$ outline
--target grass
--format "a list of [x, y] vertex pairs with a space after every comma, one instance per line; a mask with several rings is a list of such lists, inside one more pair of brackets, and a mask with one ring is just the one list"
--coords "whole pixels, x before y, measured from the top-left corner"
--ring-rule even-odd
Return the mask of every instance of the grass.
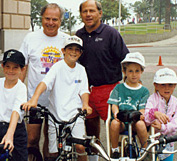
[[[168, 29], [164, 29], [164, 22], [161, 24], [155, 23], [157, 22], [149, 23], [145, 23], [131, 24], [123, 26], [122, 25], [120, 31], [121, 35], [128, 34], [151, 34], [156, 33], [161, 34], [165, 32], [170, 32], [171, 30], [172, 29], [177, 28], [177, 23], [176, 21], [172, 21], [174, 22], [171, 22], [171, 28], [170, 30], [168, 26], [167, 25]], [[118, 27], [114, 27], [117, 29], [118, 29]]]

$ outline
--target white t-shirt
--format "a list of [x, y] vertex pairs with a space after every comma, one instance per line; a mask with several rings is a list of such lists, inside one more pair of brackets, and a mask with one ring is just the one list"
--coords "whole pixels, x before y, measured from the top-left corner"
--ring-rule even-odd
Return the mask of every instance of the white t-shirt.
[[18, 80], [17, 84], [12, 88], [9, 89], [5, 88], [4, 87], [5, 78], [0, 78], [0, 122], [5, 122], [9, 123], [10, 121], [11, 115], [13, 111], [15, 111], [19, 113], [20, 119], [19, 118], [18, 123], [21, 123], [24, 116], [24, 111], [21, 110], [20, 107], [21, 104], [26, 102], [27, 100], [27, 90], [25, 84], [20, 81], [22, 80]]
[[[28, 66], [28, 101], [32, 96], [37, 86], [42, 80], [53, 64], [62, 59], [63, 59], [63, 55], [60, 49], [64, 47], [64, 42], [65, 40], [69, 35], [66, 34], [59, 31], [58, 30], [58, 35], [57, 35], [53, 37], [46, 36], [43, 32], [43, 30], [37, 30], [39, 31], [29, 33], [25, 38], [21, 46], [20, 50], [24, 55], [26, 59], [26, 63]], [[48, 106], [49, 102], [47, 98], [48, 98], [48, 94], [46, 93], [40, 96], [38, 103], [44, 106]]]
[[85, 69], [83, 66], [77, 63], [75, 67], [71, 68], [66, 64], [64, 60], [61, 60], [61, 61], [53, 65], [49, 72], [47, 74], [43, 81], [46, 85], [48, 91], [51, 91], [49, 98], [49, 109], [52, 114], [59, 120], [62, 120], [67, 121], [73, 117], [74, 117], [77, 112], [77, 108], [82, 108], [82, 103], [81, 98], [82, 94], [87, 93], [89, 93], [88, 88], [88, 81]]

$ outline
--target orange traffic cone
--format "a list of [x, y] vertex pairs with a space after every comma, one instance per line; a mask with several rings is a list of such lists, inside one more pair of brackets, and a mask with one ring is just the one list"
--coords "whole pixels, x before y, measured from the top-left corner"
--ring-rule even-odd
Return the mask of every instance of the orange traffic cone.
[[159, 56], [159, 62], [157, 66], [163, 66], [161, 56]]

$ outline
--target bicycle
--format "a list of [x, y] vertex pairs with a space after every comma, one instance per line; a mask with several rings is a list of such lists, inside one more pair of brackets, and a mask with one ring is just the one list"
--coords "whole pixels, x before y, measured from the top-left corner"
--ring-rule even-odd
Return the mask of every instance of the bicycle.
[[0, 161], [13, 161], [13, 159], [10, 153], [9, 152], [8, 148], [4, 149], [4, 144], [0, 144]]
[[[117, 118], [122, 122], [128, 122], [128, 131], [123, 131], [125, 132], [120, 133], [122, 140], [121, 138], [121, 143], [120, 147], [121, 151], [121, 157], [127, 156], [131, 158], [135, 158], [139, 156], [140, 154], [140, 148], [138, 146], [136, 139], [136, 133], [133, 133], [132, 130], [132, 123], [136, 123], [140, 118], [141, 113], [137, 111], [120, 111], [118, 114]], [[108, 108], [108, 116], [106, 122], [106, 128], [107, 146], [107, 150], [109, 155], [111, 155], [111, 151], [110, 136], [110, 130], [111, 112], [111, 105], [109, 105]]]
[[[73, 160], [77, 159], [78, 156], [87, 155], [94, 155], [96, 154], [92, 152], [91, 151], [91, 147], [93, 147], [97, 149], [99, 153], [95, 155], [98, 155], [99, 155], [106, 160], [110, 160], [109, 157], [100, 141], [94, 136], [84, 136], [84, 139], [82, 139], [74, 138], [71, 133], [72, 131], [72, 129], [69, 125], [75, 122], [80, 117], [84, 118], [86, 115], [86, 111], [82, 111], [81, 109], [78, 109], [78, 113], [72, 118], [68, 121], [58, 121], [54, 116], [46, 107], [39, 105], [37, 106], [40, 108], [31, 108], [30, 111], [35, 111], [36, 113], [34, 117], [39, 119], [39, 118], [43, 119], [47, 117], [50, 121], [52, 121], [55, 127], [57, 136], [58, 148], [58, 157], [54, 160], [57, 161], [63, 160], [61, 161], [69, 160]], [[76, 152], [75, 152], [74, 148], [75, 144], [79, 144], [83, 145], [86, 149], [86, 152], [81, 154]], [[26, 115], [25, 118], [31, 117], [32, 116]], [[98, 143], [96, 142], [100, 142], [100, 146]], [[57, 126], [58, 124], [58, 128]]]
[[[158, 133], [154, 135], [150, 135], [152, 136], [150, 137], [149, 138], [150, 143], [149, 144], [146, 148], [142, 154], [142, 155], [137, 158], [123, 157], [116, 159], [112, 159], [112, 158], [109, 160], [114, 161], [142, 161], [146, 157], [148, 153], [150, 153], [151, 148], [152, 148], [157, 145], [162, 145], [173, 142], [177, 141], [177, 135], [169, 137], [164, 137], [166, 136], [161, 137], [159, 140], [155, 140], [153, 139], [157, 137], [161, 134], [159, 133]], [[177, 150], [171, 151], [163, 150], [163, 148], [159, 148], [155, 153], [156, 154], [172, 154], [177, 153]]]
[[[152, 153], [153, 155], [158, 154], [172, 154], [177, 152], [177, 150], [172, 152], [171, 151], [163, 150], [164, 149], [162, 145], [172, 142], [177, 141], [177, 135], [172, 137], [164, 137], [162, 136], [159, 140], [155, 140], [155, 138], [160, 136], [161, 134], [159, 133], [151, 135], [149, 137], [147, 141], [148, 143], [148, 145], [146, 149], [142, 149], [144, 150], [140, 156], [140, 151], [138, 145], [134, 142], [136, 142], [132, 136], [132, 126], [131, 124], [136, 122], [141, 119], [140, 118], [141, 113], [137, 111], [130, 111], [128, 112], [122, 111], [121, 110], [117, 116], [118, 119], [123, 122], [128, 122], [128, 136], [126, 139], [127, 145], [123, 148], [125, 148], [124, 151], [126, 151], [126, 157], [124, 154], [124, 156], [117, 159], [113, 159], [111, 158], [112, 161], [116, 160], [117, 161], [139, 161], [144, 160], [148, 153]], [[156, 151], [151, 151], [153, 152], [149, 151], [157, 145], [161, 145]], [[111, 147], [108, 147], [108, 151], [110, 148]], [[108, 119], [107, 121], [109, 121]], [[109, 151], [108, 152], [109, 154]]]

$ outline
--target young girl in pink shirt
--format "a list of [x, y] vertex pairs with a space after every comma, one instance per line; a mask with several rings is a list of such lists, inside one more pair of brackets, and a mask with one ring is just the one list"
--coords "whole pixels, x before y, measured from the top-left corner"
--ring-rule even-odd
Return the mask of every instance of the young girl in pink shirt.
[[[146, 105], [145, 112], [145, 121], [148, 126], [150, 125], [155, 128], [155, 132], [160, 132], [162, 135], [169, 136], [175, 135], [177, 131], [177, 98], [172, 95], [177, 83], [177, 78], [176, 73], [172, 70], [168, 68], [162, 68], [164, 69], [159, 69], [156, 73], [154, 77], [154, 83], [155, 91], [149, 98]], [[160, 161], [173, 161], [173, 154], [159, 154], [158, 157]], [[174, 149], [174, 143], [170, 143], [166, 145], [165, 149], [171, 151], [175, 150]]]

